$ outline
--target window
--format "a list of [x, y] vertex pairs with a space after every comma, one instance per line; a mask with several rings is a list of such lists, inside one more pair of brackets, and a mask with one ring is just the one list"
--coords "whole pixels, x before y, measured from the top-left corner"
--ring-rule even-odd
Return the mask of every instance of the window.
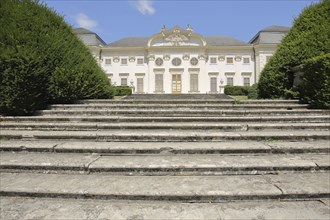
[[179, 58], [175, 58], [172, 60], [172, 64], [175, 66], [177, 66], [181, 65], [181, 59]]
[[194, 66], [198, 64], [198, 59], [194, 57], [193, 58], [192, 57], [190, 61], [191, 65], [193, 65]]
[[127, 78], [121, 78], [121, 86], [127, 86]]
[[210, 58], [210, 63], [212, 64], [216, 64], [217, 62], [217, 58], [213, 57]]
[[122, 66], [123, 65], [127, 65], [127, 59], [126, 58], [122, 58], [121, 61]]
[[155, 63], [158, 67], [159, 66], [163, 65], [163, 60], [161, 58], [157, 58], [155, 61]]
[[244, 77], [243, 80], [244, 86], [250, 86], [250, 78], [248, 77]]
[[216, 93], [217, 91], [217, 78], [215, 77], [211, 77], [210, 79], [210, 83], [211, 91], [212, 93]]
[[137, 93], [143, 93], [143, 78], [137, 78]]
[[105, 63], [106, 65], [110, 65], [111, 63], [111, 59], [105, 59]]
[[197, 92], [198, 90], [198, 74], [191, 74], [190, 77], [190, 91], [193, 92]]
[[142, 58], [138, 58], [137, 60], [137, 64], [140, 65], [144, 64], [144, 59]]
[[229, 64], [233, 64], [233, 57], [227, 57], [226, 59], [226, 63]]
[[249, 64], [250, 62], [250, 58], [246, 57], [244, 57], [243, 60], [243, 64]]
[[233, 86], [234, 84], [233, 77], [227, 77], [227, 85]]
[[158, 92], [163, 92], [163, 74], [156, 74], [155, 77], [155, 91]]

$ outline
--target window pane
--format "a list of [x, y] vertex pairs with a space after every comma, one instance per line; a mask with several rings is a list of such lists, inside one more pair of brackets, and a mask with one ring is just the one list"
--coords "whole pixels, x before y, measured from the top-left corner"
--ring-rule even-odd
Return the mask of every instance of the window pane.
[[105, 59], [105, 64], [111, 64], [111, 59]]
[[217, 78], [216, 77], [212, 77], [210, 83], [211, 81], [211, 92], [217, 92]]
[[143, 64], [144, 63], [144, 59], [142, 58], [138, 58], [137, 60], [137, 64]]
[[121, 85], [123, 86], [127, 86], [127, 78], [121, 78]]
[[158, 92], [162, 92], [163, 90], [163, 74], [156, 74], [155, 77], [155, 91]]
[[250, 86], [250, 78], [249, 77], [245, 77], [244, 80], [244, 86]]
[[227, 64], [233, 64], [233, 57], [227, 57], [226, 60], [227, 60]]
[[227, 80], [227, 85], [229, 85], [233, 86], [234, 85], [233, 78], [232, 77], [228, 77]]
[[216, 64], [217, 63], [217, 59], [212, 57], [210, 60], [211, 65], [212, 64]]
[[127, 59], [121, 59], [121, 64], [126, 65], [127, 63]]
[[137, 78], [137, 91], [138, 93], [142, 93], [143, 91], [143, 78]]
[[198, 74], [191, 74], [190, 77], [190, 91], [198, 91]]
[[243, 63], [246, 64], [250, 63], [250, 59], [248, 58], [243, 58]]

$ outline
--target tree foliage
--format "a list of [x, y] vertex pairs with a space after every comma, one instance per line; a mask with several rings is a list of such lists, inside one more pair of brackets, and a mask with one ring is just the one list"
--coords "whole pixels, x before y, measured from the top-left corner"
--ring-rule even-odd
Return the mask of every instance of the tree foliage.
[[[293, 68], [302, 64], [307, 60], [330, 53], [330, 0], [324, 0], [319, 3], [314, 4], [304, 9], [300, 15], [295, 21], [290, 31], [283, 39], [276, 52], [267, 64], [263, 70], [258, 85], [258, 94], [260, 98], [279, 98], [281, 97], [290, 98], [294, 92], [293, 84], [294, 76]], [[323, 76], [319, 76], [320, 72], [313, 73], [315, 78], [324, 78]], [[305, 81], [302, 87], [311, 87], [309, 82]], [[298, 95], [303, 99], [302, 94]]]
[[112, 88], [107, 78], [102, 70], [98, 65], [88, 49], [77, 37], [74, 33], [72, 28], [54, 11], [43, 4], [33, 0], [1, 0], [0, 7], [0, 103], [0, 113], [10, 115], [24, 115], [33, 114], [36, 110], [44, 108], [48, 103], [65, 103], [72, 102], [77, 99], [94, 98], [110, 98], [112, 95]]

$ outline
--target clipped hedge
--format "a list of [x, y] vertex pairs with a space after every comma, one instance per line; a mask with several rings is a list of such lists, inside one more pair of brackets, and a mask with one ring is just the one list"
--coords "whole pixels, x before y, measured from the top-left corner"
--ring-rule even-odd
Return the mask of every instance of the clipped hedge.
[[102, 98], [111, 98], [113, 94], [113, 90], [107, 78], [102, 70], [98, 65], [89, 50], [83, 43], [74, 33], [72, 28], [65, 22], [63, 18], [50, 9], [45, 5], [33, 0], [1, 0], [0, 9], [0, 88], [0, 114], [11, 115], [29, 115], [51, 103], [70, 103], [77, 99]]
[[303, 84], [299, 86], [299, 90], [303, 101], [310, 104], [313, 108], [330, 108], [330, 52], [328, 54], [316, 57], [306, 60], [303, 64], [302, 70], [303, 74], [301, 78]]
[[122, 96], [131, 95], [132, 93], [132, 88], [128, 86], [118, 86], [114, 87], [114, 96]]
[[257, 87], [255, 85], [251, 86], [234, 86], [226, 85], [224, 91], [225, 94], [235, 96], [248, 96], [249, 99], [253, 99], [257, 98]]
[[[293, 69], [294, 67], [299, 66], [306, 60], [329, 53], [330, 49], [330, 0], [324, 0], [319, 3], [314, 4], [304, 9], [300, 15], [295, 21], [290, 31], [283, 39], [276, 52], [267, 64], [261, 73], [260, 79], [258, 83], [258, 94], [259, 98], [294, 98], [294, 96], [303, 97], [297, 93], [293, 87], [294, 76]], [[311, 86], [306, 82], [305, 84], [307, 87]], [[317, 72], [314, 77], [318, 77]]]

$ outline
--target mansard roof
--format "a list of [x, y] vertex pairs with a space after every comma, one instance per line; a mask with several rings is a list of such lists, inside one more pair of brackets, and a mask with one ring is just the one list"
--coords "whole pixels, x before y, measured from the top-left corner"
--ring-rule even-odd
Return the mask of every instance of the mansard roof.
[[114, 42], [107, 45], [109, 47], [143, 47], [147, 46], [148, 40], [149, 42], [149, 37], [130, 37], [128, 38], [124, 38], [120, 40]]
[[105, 46], [106, 44], [103, 40], [103, 39], [99, 37], [96, 33], [84, 28], [77, 28], [72, 31], [87, 45], [92, 46]]
[[[238, 40], [230, 37], [222, 36], [204, 36], [203, 38], [209, 46], [236, 46], [249, 45], [243, 41]], [[146, 47], [150, 38], [148, 37], [131, 37], [129, 38], [124, 38], [120, 40], [114, 42], [107, 45], [109, 47]]]
[[277, 26], [273, 25], [263, 29], [256, 34], [249, 42], [251, 44], [279, 44], [283, 38], [286, 33], [289, 32], [290, 28], [291, 27], [281, 26]]
[[243, 41], [235, 39], [235, 38], [224, 36], [205, 36], [203, 37], [207, 44], [207, 45], [212, 46], [240, 46], [249, 45]]

